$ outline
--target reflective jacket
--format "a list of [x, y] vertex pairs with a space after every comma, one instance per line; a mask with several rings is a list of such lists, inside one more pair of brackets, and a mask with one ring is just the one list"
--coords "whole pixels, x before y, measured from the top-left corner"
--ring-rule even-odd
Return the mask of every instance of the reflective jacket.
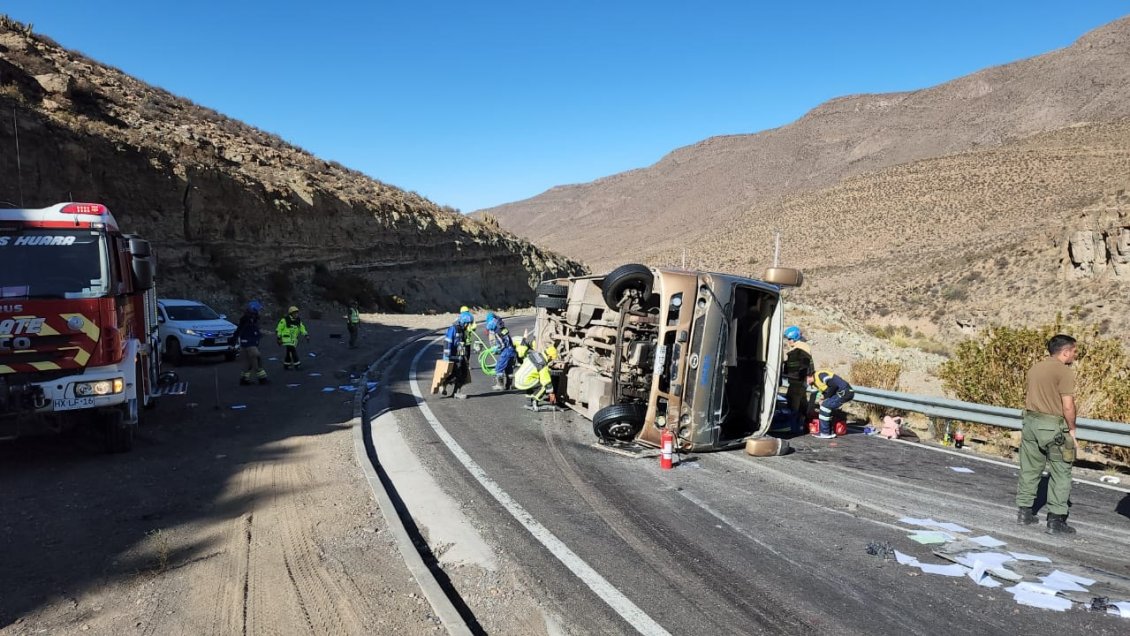
[[814, 383], [817, 389], [822, 393], [825, 398], [835, 395], [839, 395], [850, 400], [854, 395], [851, 385], [845, 380], [839, 376], [834, 374], [829, 371], [821, 370], [815, 374]]
[[514, 385], [517, 389], [527, 391], [534, 388], [540, 384], [540, 389], [534, 396], [537, 400], [547, 393], [553, 396], [554, 392], [548, 361], [543, 354], [533, 350], [525, 358], [514, 375]]
[[296, 316], [292, 319], [289, 315], [281, 318], [276, 328], [276, 334], [281, 344], [285, 346], [294, 346], [297, 344], [299, 337], [309, 336], [305, 326], [302, 322], [301, 318]]
[[347, 318], [349, 325], [356, 325], [360, 323], [360, 318], [358, 310], [351, 308]]

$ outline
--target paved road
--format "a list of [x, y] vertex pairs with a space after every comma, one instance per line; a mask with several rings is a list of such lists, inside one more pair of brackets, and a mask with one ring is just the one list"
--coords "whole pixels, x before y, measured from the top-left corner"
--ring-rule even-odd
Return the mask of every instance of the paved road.
[[[572, 413], [538, 414], [523, 410], [521, 395], [491, 393], [489, 378], [477, 375], [465, 402], [427, 395], [427, 407], [454, 441], [511, 500], [658, 627], [651, 633], [924, 634], [1056, 633], [1125, 634], [1130, 627], [1128, 620], [1078, 610], [1062, 613], [1018, 606], [1006, 592], [978, 587], [970, 579], [928, 575], [866, 552], [869, 543], [885, 543], [925, 561], [945, 563], [912, 540], [897, 520], [905, 515], [955, 522], [1008, 543], [1007, 550], [1047, 555], [1060, 568], [1116, 581], [1125, 600], [1130, 597], [1130, 496], [1126, 492], [1076, 485], [1072, 520], [1081, 532], [1076, 539], [1049, 537], [1040, 528], [1014, 526], [1014, 469], [861, 435], [850, 435], [831, 443], [806, 437], [793, 440], [798, 451], [786, 457], [753, 459], [738, 451], [690, 456], [676, 471], [659, 471], [657, 460], [628, 458], [596, 449], [590, 423]], [[631, 633], [636, 631], [613, 606], [607, 589], [590, 587], [527, 530], [466, 470], [417, 406], [408, 379], [419, 347], [431, 347], [420, 357], [420, 384], [424, 392], [438, 348], [425, 341], [400, 358], [392, 376], [392, 403], [411, 448], [476, 522], [487, 541], [522, 565], [524, 583], [574, 633]], [[949, 466], [968, 466], [973, 474], [955, 473]]]

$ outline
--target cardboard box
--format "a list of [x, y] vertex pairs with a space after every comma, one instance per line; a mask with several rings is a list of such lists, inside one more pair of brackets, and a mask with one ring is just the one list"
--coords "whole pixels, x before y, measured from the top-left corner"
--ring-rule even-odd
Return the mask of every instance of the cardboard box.
[[431, 393], [435, 394], [439, 393], [441, 387], [444, 383], [445, 378], [454, 370], [454, 363], [450, 361], [438, 360], [436, 364], [431, 385]]

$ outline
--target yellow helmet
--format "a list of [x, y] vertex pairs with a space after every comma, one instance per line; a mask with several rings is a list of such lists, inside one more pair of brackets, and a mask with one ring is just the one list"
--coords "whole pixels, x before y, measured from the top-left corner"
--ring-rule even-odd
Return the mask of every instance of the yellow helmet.
[[287, 313], [289, 314], [294, 313], [298, 313], [300, 309], [296, 306], [290, 306]]
[[834, 374], [828, 370], [818, 370], [814, 376], [814, 385], [822, 392], [827, 389], [827, 382]]
[[464, 305], [459, 308], [460, 313], [465, 312], [469, 312], [470, 310], [470, 308], [468, 306]]
[[545, 350], [545, 355], [547, 359], [551, 361], [557, 359], [558, 355], [558, 351], [554, 346], [550, 345]]

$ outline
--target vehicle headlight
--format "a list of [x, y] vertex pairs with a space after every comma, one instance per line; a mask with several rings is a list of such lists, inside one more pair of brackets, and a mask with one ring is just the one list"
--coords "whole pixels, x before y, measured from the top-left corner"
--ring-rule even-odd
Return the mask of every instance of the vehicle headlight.
[[121, 378], [112, 378], [114, 379], [89, 382], [75, 383], [75, 393], [76, 397], [102, 396], [120, 393], [124, 390], [124, 380]]
[[179, 330], [186, 335], [195, 336], [199, 334], [194, 330], [190, 328], [184, 328]]

